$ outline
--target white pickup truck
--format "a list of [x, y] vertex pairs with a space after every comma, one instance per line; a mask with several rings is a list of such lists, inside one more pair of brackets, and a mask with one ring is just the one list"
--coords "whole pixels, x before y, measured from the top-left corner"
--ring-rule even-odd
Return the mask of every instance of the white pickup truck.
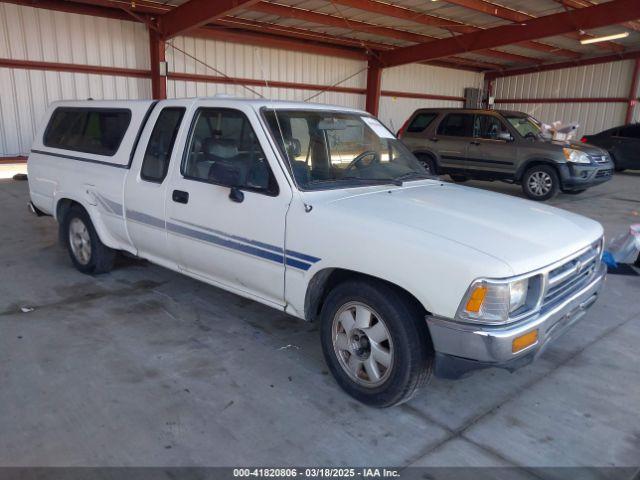
[[31, 211], [56, 217], [62, 238], [77, 269], [90, 275], [109, 271], [117, 251], [124, 251], [320, 325], [322, 349], [331, 372], [347, 393], [367, 404], [384, 407], [405, 401], [434, 374], [453, 379], [478, 368], [499, 367], [513, 370], [531, 361], [555, 338], [577, 321], [597, 298], [606, 273], [602, 262], [603, 228], [595, 221], [550, 206], [444, 182], [429, 175], [411, 153], [377, 119], [362, 111], [335, 106], [215, 97], [156, 101], [90, 101], [53, 103], [34, 142], [28, 163]]

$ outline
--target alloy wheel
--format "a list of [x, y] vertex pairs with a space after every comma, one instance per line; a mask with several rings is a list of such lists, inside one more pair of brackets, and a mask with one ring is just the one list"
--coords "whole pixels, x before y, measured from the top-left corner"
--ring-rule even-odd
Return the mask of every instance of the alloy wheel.
[[332, 338], [334, 350], [341, 366], [353, 381], [362, 386], [372, 388], [382, 384], [388, 379], [392, 370], [394, 357], [393, 346], [390, 333], [381, 316], [368, 306], [359, 302], [349, 302], [339, 309], [334, 317], [332, 325]]

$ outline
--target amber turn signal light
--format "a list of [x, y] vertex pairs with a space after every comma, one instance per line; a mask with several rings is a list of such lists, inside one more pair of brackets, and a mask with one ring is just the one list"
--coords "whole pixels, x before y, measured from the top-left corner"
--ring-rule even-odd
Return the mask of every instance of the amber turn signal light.
[[471, 294], [465, 308], [467, 312], [478, 313], [483, 303], [487, 293], [488, 287], [480, 285], [475, 288]]
[[516, 353], [536, 343], [538, 339], [538, 330], [534, 330], [515, 338], [512, 343], [512, 352]]

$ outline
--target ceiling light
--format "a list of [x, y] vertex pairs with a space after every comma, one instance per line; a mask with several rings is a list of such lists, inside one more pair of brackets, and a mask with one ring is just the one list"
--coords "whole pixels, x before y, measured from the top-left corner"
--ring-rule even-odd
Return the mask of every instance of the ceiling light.
[[629, 32], [625, 32], [616, 34], [609, 35], [583, 39], [580, 40], [580, 43], [584, 45], [613, 40], [629, 37]]

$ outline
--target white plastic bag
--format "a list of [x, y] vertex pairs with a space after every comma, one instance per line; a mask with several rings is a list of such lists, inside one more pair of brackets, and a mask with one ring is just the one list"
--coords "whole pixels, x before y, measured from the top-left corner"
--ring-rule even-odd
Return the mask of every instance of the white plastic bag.
[[614, 259], [617, 263], [633, 263], [636, 259], [640, 250], [640, 224], [634, 224], [629, 226], [629, 231], [612, 239], [607, 249], [612, 255]]

